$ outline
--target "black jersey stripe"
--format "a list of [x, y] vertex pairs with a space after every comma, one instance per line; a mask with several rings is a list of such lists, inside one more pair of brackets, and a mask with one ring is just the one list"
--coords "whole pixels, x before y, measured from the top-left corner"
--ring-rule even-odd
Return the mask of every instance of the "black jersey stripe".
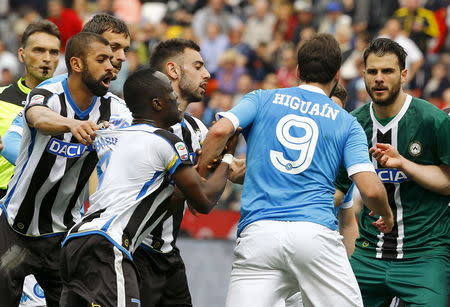
[[[54, 203], [61, 184], [61, 180], [60, 179], [44, 197], [41, 204], [39, 211], [38, 226], [40, 234], [51, 233], [53, 232], [52, 222], [53, 220], [51, 214]], [[60, 102], [60, 115], [67, 118], [67, 108], [64, 93], [58, 95]], [[64, 137], [64, 135], [60, 135], [54, 138], [62, 140]], [[65, 172], [67, 172], [68, 167], [68, 163], [66, 163], [65, 169], [66, 168]], [[67, 162], [71, 161], [69, 158]]]
[[[395, 184], [391, 183], [384, 183], [388, 198], [388, 202], [392, 210], [394, 217], [394, 227], [390, 233], [384, 234], [383, 238], [382, 253], [382, 258], [386, 258], [395, 259], [397, 256], [397, 239], [398, 235], [397, 212], [397, 208], [394, 195], [395, 195]], [[392, 128], [383, 134], [380, 130], [377, 130], [377, 142], [382, 143], [392, 144]]]
[[72, 229], [71, 228], [71, 233], [75, 233], [79, 231], [80, 227], [84, 225], [86, 223], [88, 223], [95, 219], [100, 217], [102, 213], [106, 211], [106, 208], [104, 208], [84, 217], [82, 221]]
[[[140, 204], [135, 209], [123, 231], [123, 246], [128, 249], [130, 244], [124, 244], [125, 241], [131, 242], [135, 238], [141, 234], [138, 234], [138, 229], [143, 222], [143, 220], [153, 205], [156, 198], [169, 184], [168, 182], [163, 182], [155, 191], [142, 200]], [[141, 231], [145, 231], [146, 227]]]
[[[29, 227], [34, 214], [35, 206], [36, 195], [48, 178], [52, 169], [56, 159], [56, 155], [50, 153], [44, 150], [40, 159], [36, 166], [28, 188], [26, 194], [14, 219], [13, 229], [21, 233], [26, 233]], [[54, 137], [60, 139], [61, 136]]]
[[187, 148], [190, 154], [191, 153], [193, 152], [192, 143], [191, 133], [187, 127], [183, 124], [181, 124], [182, 136], [183, 141], [187, 147]]
[[74, 193], [71, 198], [64, 214], [64, 223], [68, 229], [72, 227], [75, 222], [77, 217], [79, 217], [78, 212], [74, 213], [78, 215], [74, 217], [72, 213], [72, 209], [74, 208], [81, 193], [86, 186], [87, 183], [98, 162], [98, 157], [95, 151], [91, 151], [87, 156], [83, 162], [80, 173], [78, 177], [77, 182]]

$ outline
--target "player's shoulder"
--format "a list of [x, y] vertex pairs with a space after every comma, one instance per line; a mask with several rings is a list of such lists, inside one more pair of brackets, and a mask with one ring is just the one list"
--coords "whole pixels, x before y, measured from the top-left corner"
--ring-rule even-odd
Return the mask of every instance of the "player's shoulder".
[[111, 104], [116, 105], [127, 108], [128, 109], [124, 100], [118, 96], [110, 92], [108, 92], [103, 96], [105, 99], [109, 99], [111, 102]]
[[369, 116], [370, 118], [370, 107], [371, 103], [367, 103], [362, 106], [350, 112], [351, 115], [357, 118], [363, 118]]
[[186, 122], [196, 131], [200, 129], [207, 129], [206, 125], [199, 119], [193, 116], [188, 113], [185, 113], [184, 116], [184, 121]]
[[425, 100], [413, 97], [410, 104], [409, 108], [409, 112], [413, 114], [417, 119], [417, 121], [428, 122], [439, 123], [450, 120], [449, 116], [444, 112], [429, 102]]

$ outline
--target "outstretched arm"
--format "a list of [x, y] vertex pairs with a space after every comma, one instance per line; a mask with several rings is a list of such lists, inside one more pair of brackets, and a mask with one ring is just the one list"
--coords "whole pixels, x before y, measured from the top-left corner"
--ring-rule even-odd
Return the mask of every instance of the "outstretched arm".
[[439, 194], [446, 195], [450, 195], [450, 166], [446, 165], [422, 165], [413, 162], [400, 155], [396, 148], [389, 144], [384, 144], [378, 143], [370, 149], [370, 153], [378, 162], [381, 166], [389, 168], [395, 168], [404, 172], [409, 178], [425, 188]]
[[54, 135], [71, 132], [76, 139], [82, 144], [87, 145], [92, 143], [96, 136], [95, 131], [100, 129], [98, 125], [91, 121], [83, 121], [64, 117], [48, 108], [43, 106], [34, 106], [26, 110], [25, 116], [30, 127], [35, 128], [45, 134]]
[[235, 129], [232, 123], [228, 118], [222, 118], [211, 127], [203, 144], [202, 149], [202, 153], [199, 158], [198, 163], [198, 171], [201, 176], [205, 177], [208, 173], [208, 165], [222, 153], [227, 143], [228, 139], [232, 136], [235, 131]]

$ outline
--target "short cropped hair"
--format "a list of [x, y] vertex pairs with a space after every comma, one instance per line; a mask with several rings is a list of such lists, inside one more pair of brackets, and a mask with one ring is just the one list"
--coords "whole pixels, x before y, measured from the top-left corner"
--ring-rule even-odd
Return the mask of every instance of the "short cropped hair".
[[54, 36], [60, 40], [60, 33], [57, 26], [53, 23], [47, 20], [39, 20], [29, 24], [24, 31], [24, 32], [21, 38], [21, 46], [22, 48], [26, 47], [27, 42], [30, 36], [35, 33], [41, 32], [49, 34]]
[[374, 54], [378, 56], [383, 56], [390, 53], [396, 55], [399, 64], [400, 70], [404, 70], [406, 66], [405, 65], [407, 53], [402, 46], [401, 46], [396, 42], [390, 39], [386, 38], [378, 38], [373, 40], [365, 50], [363, 54], [364, 64], [367, 65], [367, 59], [370, 54]]
[[175, 57], [182, 54], [187, 48], [200, 52], [200, 47], [193, 41], [179, 38], [175, 38], [160, 42], [154, 49], [150, 58], [150, 67], [156, 70], [163, 72], [164, 67], [165, 63], [171, 60]]
[[101, 35], [105, 32], [109, 30], [114, 33], [123, 34], [127, 37], [130, 37], [130, 33], [126, 23], [122, 20], [112, 15], [104, 13], [94, 15], [82, 28], [82, 32], [88, 32], [95, 33]]
[[337, 84], [335, 88], [331, 95], [336, 97], [340, 99], [341, 100], [343, 104], [342, 108], [344, 108], [346, 104], [348, 96], [347, 90], [346, 89], [342, 84], [338, 83]]
[[335, 76], [341, 66], [341, 51], [338, 43], [332, 35], [322, 33], [314, 36], [303, 44], [299, 49], [297, 57], [300, 80], [304, 82], [315, 82], [323, 84], [329, 83]]
[[123, 88], [124, 99], [127, 106], [132, 113], [134, 117], [138, 117], [147, 107], [148, 102], [153, 99], [161, 97], [162, 91], [162, 80], [158, 78], [155, 74], [157, 71], [152, 68], [146, 68], [135, 72], [128, 77], [125, 82]]
[[66, 45], [65, 60], [68, 72], [70, 75], [72, 70], [70, 64], [70, 58], [75, 57], [81, 58], [85, 63], [86, 59], [86, 55], [89, 50], [90, 45], [94, 42], [98, 42], [105, 45], [109, 45], [109, 42], [102, 36], [98, 34], [89, 32], [80, 32], [73, 36], [68, 40]]

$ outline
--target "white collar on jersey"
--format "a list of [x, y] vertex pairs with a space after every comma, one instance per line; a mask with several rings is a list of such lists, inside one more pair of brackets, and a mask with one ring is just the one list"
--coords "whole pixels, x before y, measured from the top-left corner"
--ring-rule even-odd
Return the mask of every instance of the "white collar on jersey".
[[312, 85], [305, 84], [301, 84], [300, 86], [299, 84], [299, 88], [309, 91], [325, 95], [326, 96], [327, 96], [324, 91], [320, 88]]

